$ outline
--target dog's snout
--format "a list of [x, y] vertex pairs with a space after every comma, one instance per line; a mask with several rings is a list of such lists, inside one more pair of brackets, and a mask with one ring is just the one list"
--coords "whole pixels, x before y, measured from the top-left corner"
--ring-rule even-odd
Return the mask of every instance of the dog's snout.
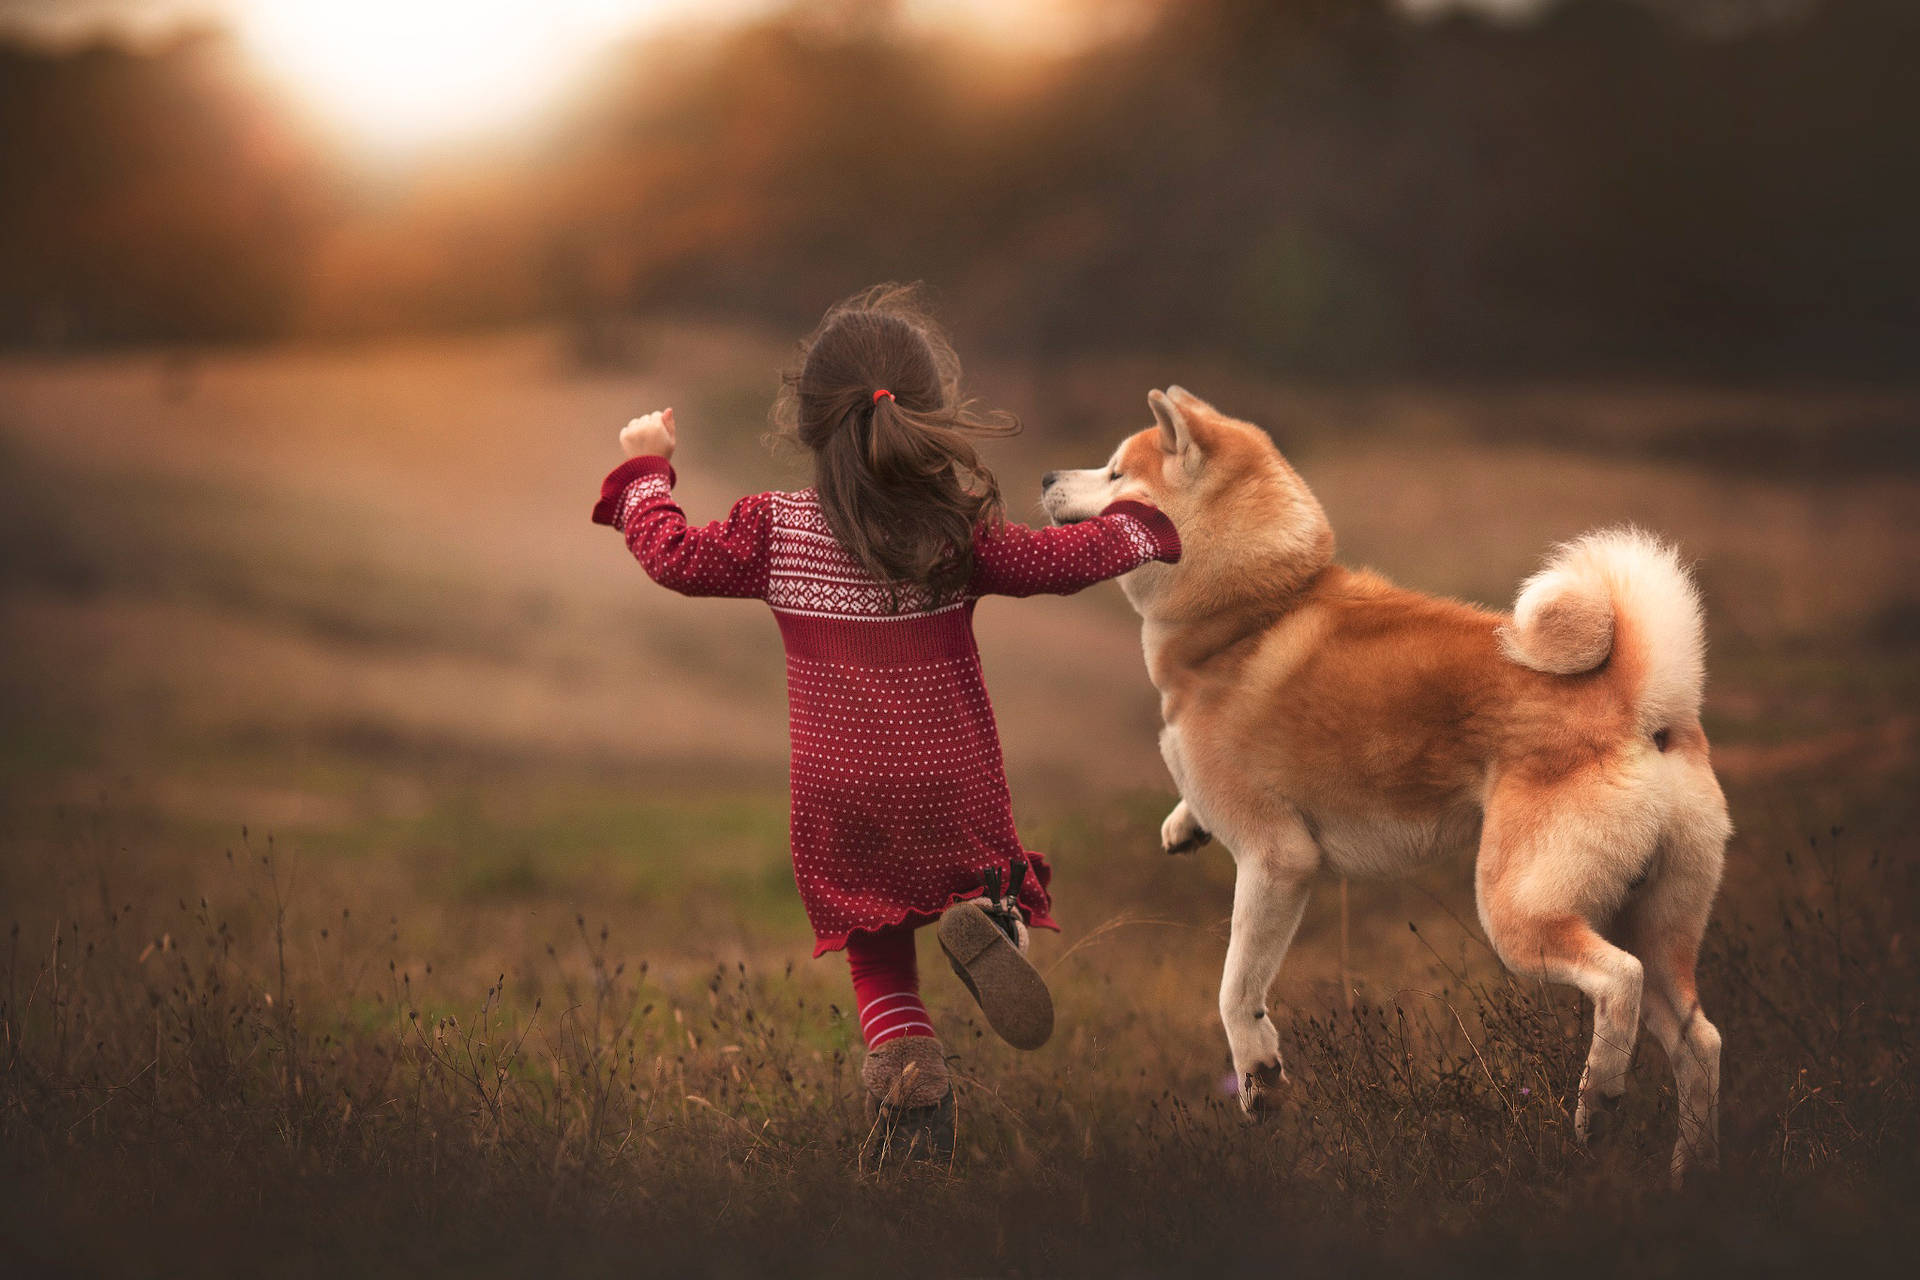
[[1043, 491], [1052, 487], [1058, 479], [1060, 474], [1058, 471], [1047, 471], [1041, 478], [1042, 487]]

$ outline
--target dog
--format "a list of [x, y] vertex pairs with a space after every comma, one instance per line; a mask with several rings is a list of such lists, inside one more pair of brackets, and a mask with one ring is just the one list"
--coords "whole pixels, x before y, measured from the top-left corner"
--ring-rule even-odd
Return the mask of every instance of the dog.
[[1415, 592], [1334, 562], [1335, 538], [1324, 509], [1265, 432], [1176, 387], [1148, 395], [1156, 424], [1125, 439], [1106, 466], [1043, 476], [1042, 507], [1057, 524], [1086, 519], [1120, 498], [1150, 501], [1174, 520], [1184, 545], [1178, 564], [1149, 563], [1120, 580], [1142, 620], [1146, 668], [1162, 699], [1162, 753], [1181, 797], [1161, 828], [1164, 849], [1179, 854], [1218, 838], [1236, 859], [1234, 903], [1219, 1004], [1246, 1112], [1272, 1107], [1286, 1074], [1266, 998], [1301, 919], [1315, 873], [1395, 877], [1457, 852], [1474, 851], [1478, 917], [1498, 956], [1517, 975], [1576, 986], [1594, 1003], [1594, 1034], [1578, 1091], [1574, 1130], [1583, 1144], [1624, 1092], [1639, 1023], [1664, 1046], [1676, 1079], [1680, 1135], [1672, 1156], [1673, 1179], [1716, 1163], [1721, 1037], [1700, 1008], [1695, 981], [1696, 957], [1718, 887], [1731, 826], [1699, 717], [1704, 679], [1704, 622], [1697, 590], [1671, 547], [1633, 528], [1593, 532], [1559, 548], [1521, 588], [1510, 616]]

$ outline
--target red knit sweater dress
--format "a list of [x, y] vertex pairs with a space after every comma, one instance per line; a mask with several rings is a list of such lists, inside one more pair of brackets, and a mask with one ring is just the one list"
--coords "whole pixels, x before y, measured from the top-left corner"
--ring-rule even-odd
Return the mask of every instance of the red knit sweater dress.
[[1047, 861], [1022, 846], [1014, 827], [998, 736], [972, 631], [973, 608], [980, 595], [1068, 594], [1154, 561], [1177, 561], [1181, 544], [1171, 521], [1153, 506], [1123, 500], [1082, 524], [1037, 529], [1011, 524], [976, 532], [974, 576], [961, 597], [938, 605], [911, 589], [890, 591], [847, 552], [832, 533], [814, 491], [764, 493], [739, 499], [726, 519], [693, 528], [670, 496], [675, 473], [662, 457], [630, 458], [607, 477], [592, 519], [621, 529], [631, 552], [654, 580], [685, 595], [761, 598], [773, 609], [787, 655], [791, 750], [791, 845], [798, 888], [816, 936], [815, 955], [843, 947], [850, 933], [936, 919], [953, 902], [980, 894], [985, 870], [1024, 856], [1034, 870], [1021, 899], [1033, 925], [1052, 928]]

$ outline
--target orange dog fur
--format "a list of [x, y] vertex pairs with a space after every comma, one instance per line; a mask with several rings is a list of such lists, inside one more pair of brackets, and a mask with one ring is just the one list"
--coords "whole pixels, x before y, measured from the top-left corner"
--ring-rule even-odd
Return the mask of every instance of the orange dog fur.
[[1731, 829], [1699, 719], [1705, 669], [1699, 597], [1672, 548], [1630, 528], [1593, 533], [1560, 548], [1522, 588], [1511, 616], [1416, 593], [1334, 563], [1334, 533], [1318, 501], [1264, 432], [1175, 387], [1148, 396], [1157, 424], [1126, 439], [1106, 467], [1046, 476], [1042, 503], [1056, 522], [1084, 519], [1118, 498], [1146, 499], [1164, 509], [1182, 532], [1183, 559], [1136, 569], [1121, 584], [1142, 618], [1147, 671], [1162, 697], [1162, 751], [1182, 798], [1163, 824], [1163, 846], [1182, 853], [1218, 836], [1236, 858], [1236, 900], [1219, 1004], [1247, 1112], [1267, 1106], [1286, 1076], [1265, 998], [1303, 913], [1311, 877], [1324, 868], [1346, 876], [1402, 876], [1433, 859], [1474, 850], [1479, 917], [1498, 954], [1515, 973], [1576, 986], [1595, 1003], [1595, 1029], [1574, 1119], [1581, 1140], [1623, 1091], [1640, 1022], [1663, 1044], [1675, 1074], [1681, 1115], [1672, 1176], [1716, 1163], [1720, 1037], [1697, 1003], [1694, 970]]

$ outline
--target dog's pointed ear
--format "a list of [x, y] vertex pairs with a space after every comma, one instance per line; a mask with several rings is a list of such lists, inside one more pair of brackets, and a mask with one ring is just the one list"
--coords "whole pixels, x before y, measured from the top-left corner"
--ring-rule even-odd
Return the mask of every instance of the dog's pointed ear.
[[1206, 413], [1217, 412], [1208, 401], [1179, 385], [1169, 385], [1166, 395], [1189, 413], [1195, 412]]
[[1175, 454], [1185, 453], [1193, 447], [1191, 425], [1186, 415], [1169, 395], [1155, 388], [1148, 393], [1148, 402], [1159, 427], [1159, 442], [1164, 452]]

